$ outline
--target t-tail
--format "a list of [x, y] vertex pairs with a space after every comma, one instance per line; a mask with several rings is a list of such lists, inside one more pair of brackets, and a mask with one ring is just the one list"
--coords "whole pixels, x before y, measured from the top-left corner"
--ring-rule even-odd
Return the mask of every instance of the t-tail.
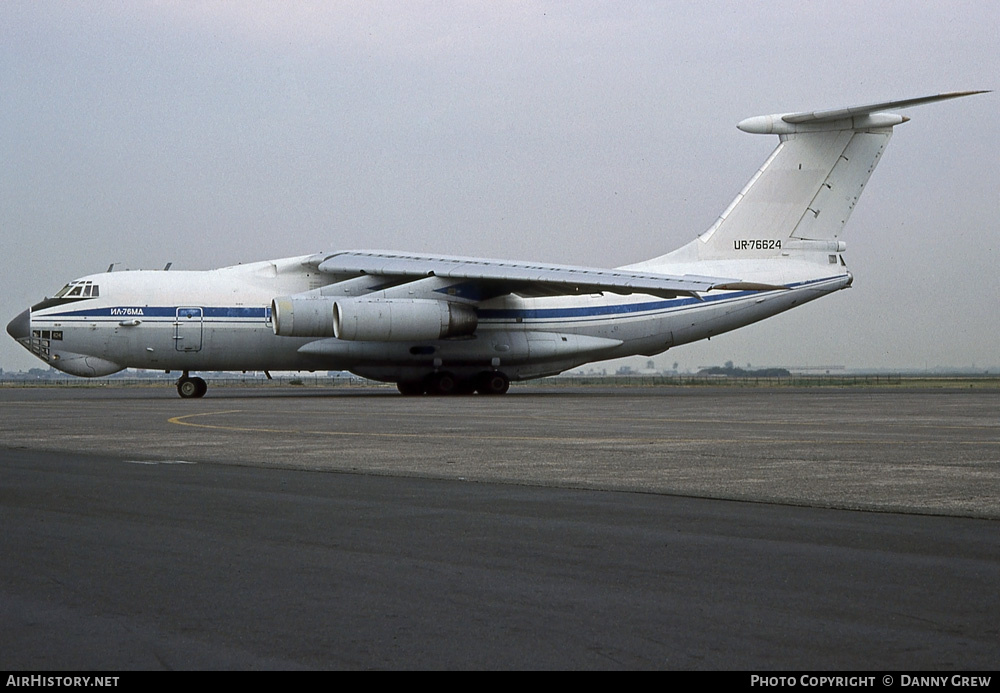
[[758, 116], [741, 121], [737, 127], [747, 133], [779, 135], [778, 146], [711, 228], [678, 250], [634, 266], [652, 270], [697, 262], [716, 261], [725, 267], [735, 260], [766, 260], [783, 258], [825, 266], [844, 264], [841, 254], [846, 248], [843, 236], [845, 226], [892, 135], [894, 127], [907, 121], [907, 117], [883, 111], [905, 108], [985, 92], [966, 91], [831, 110]]

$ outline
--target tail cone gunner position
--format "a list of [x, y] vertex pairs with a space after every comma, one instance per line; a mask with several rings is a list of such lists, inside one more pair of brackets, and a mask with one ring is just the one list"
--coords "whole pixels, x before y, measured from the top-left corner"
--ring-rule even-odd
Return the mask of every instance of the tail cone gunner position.
[[503, 394], [511, 381], [553, 375], [588, 362], [637, 355], [649, 355], [745, 326], [851, 285], [845, 259], [844, 226], [896, 127], [908, 118], [884, 112], [983, 92], [961, 92], [833, 110], [761, 116], [741, 121], [741, 131], [779, 135], [779, 145], [712, 227], [676, 251], [630, 266], [608, 269], [389, 252], [335, 252], [202, 271], [120, 272], [82, 277], [10, 321], [7, 332], [36, 356], [64, 372], [82, 376], [105, 376], [127, 367], [182, 371], [177, 390], [182, 397], [203, 397], [207, 388], [203, 379], [188, 376], [194, 370], [347, 370], [368, 378], [396, 383], [403, 394], [472, 392]]

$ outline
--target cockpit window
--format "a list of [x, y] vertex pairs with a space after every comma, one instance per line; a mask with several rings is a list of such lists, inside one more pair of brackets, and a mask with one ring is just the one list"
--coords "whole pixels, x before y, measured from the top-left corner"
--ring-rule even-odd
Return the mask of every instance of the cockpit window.
[[68, 298], [74, 298], [99, 297], [99, 286], [90, 281], [74, 281], [63, 287], [54, 297], [57, 299], [65, 297]]

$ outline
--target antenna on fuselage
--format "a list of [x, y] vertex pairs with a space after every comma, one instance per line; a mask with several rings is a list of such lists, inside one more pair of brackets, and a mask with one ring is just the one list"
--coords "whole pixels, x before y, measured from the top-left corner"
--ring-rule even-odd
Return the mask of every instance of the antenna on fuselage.
[[112, 262], [109, 266], [107, 270], [108, 273], [112, 272], [116, 262]]
[[164, 268], [163, 267], [163, 271], [168, 271], [172, 265], [172, 262], [167, 262]]

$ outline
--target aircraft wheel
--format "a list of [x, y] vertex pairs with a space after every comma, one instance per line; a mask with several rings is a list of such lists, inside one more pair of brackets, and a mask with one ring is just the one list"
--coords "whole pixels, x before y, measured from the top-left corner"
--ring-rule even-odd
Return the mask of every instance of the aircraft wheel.
[[416, 396], [424, 394], [426, 390], [424, 383], [419, 381], [399, 381], [396, 383], [398, 391], [403, 395], [408, 396]]
[[453, 374], [446, 372], [442, 372], [431, 375], [428, 391], [434, 394], [443, 395], [450, 395], [456, 393], [458, 389], [458, 382]]
[[207, 382], [203, 379], [199, 377], [191, 378], [196, 383], [197, 387], [197, 391], [195, 397], [199, 398], [204, 396], [206, 394], [208, 387]]
[[509, 388], [510, 382], [506, 375], [498, 371], [482, 373], [477, 386], [477, 390], [480, 394], [497, 395], [505, 394]]
[[198, 388], [194, 380], [185, 378], [177, 381], [177, 391], [181, 398], [193, 398], [197, 397]]
[[178, 380], [176, 385], [178, 393], [182, 398], [199, 398], [204, 396], [207, 391], [207, 383], [202, 378], [196, 377], [194, 378], [182, 378]]

